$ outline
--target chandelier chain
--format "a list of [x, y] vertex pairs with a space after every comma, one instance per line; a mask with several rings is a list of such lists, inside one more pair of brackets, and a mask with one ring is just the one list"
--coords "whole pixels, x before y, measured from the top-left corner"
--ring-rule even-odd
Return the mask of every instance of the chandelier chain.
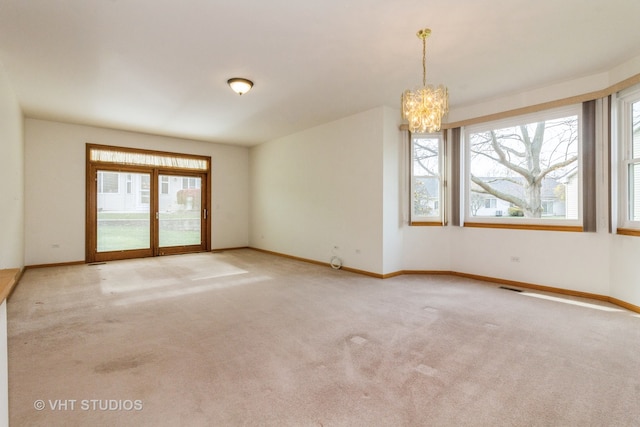
[[422, 58], [423, 72], [423, 86], [426, 86], [426, 37], [420, 37], [422, 38], [423, 46]]

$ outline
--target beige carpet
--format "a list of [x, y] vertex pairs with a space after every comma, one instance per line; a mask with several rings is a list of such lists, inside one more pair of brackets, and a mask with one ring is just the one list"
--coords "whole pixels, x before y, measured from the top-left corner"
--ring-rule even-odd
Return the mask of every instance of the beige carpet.
[[27, 270], [8, 304], [10, 416], [11, 426], [453, 426], [640, 426], [640, 316], [601, 302], [537, 293], [521, 293], [500, 289], [498, 285], [446, 276], [411, 275], [381, 280], [244, 249], [216, 254], [211, 253]]

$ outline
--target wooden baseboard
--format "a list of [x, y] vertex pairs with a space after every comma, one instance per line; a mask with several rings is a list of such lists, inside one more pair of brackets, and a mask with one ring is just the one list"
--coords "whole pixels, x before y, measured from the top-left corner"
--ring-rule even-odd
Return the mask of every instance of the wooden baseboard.
[[246, 246], [241, 246], [243, 247], [234, 247], [222, 248], [212, 249], [208, 252], [217, 253], [219, 253], [227, 251], [238, 250], [243, 249], [247, 249], [250, 247]]
[[497, 278], [472, 274], [456, 272], [452, 272], [451, 274], [456, 276], [468, 278], [476, 280], [484, 281], [536, 290], [546, 292], [586, 298], [608, 302], [610, 298], [603, 295], [584, 292], [533, 284], [530, 283]]
[[[612, 303], [613, 304], [634, 312], [640, 313], [640, 307], [630, 303], [611, 297], [603, 295], [547, 286], [486, 276], [472, 274], [452, 271], [436, 270], [400, 270], [395, 272], [383, 274], [368, 272], [343, 266], [341, 269], [343, 270], [365, 275], [376, 278], [385, 279], [399, 276], [412, 274], [419, 275], [450, 275], [488, 282], [520, 287], [524, 288], [570, 296], [585, 298]], [[262, 249], [249, 247], [251, 249], [270, 254], [296, 260], [330, 267], [330, 264]]]
[[524, 288], [570, 296], [585, 298], [607, 302], [637, 313], [640, 313], [640, 307], [622, 300], [604, 295], [597, 294], [540, 285], [510, 280], [457, 272], [453, 272], [450, 274], [457, 276], [495, 283]]
[[80, 265], [85, 264], [87, 263], [83, 260], [84, 261], [76, 261], [57, 263], [41, 264], [31, 265], [25, 266], [25, 269], [44, 268], [52, 267], [67, 266]]
[[640, 313], [640, 307], [618, 299], [617, 298], [609, 297], [608, 299], [611, 303], [637, 313]]

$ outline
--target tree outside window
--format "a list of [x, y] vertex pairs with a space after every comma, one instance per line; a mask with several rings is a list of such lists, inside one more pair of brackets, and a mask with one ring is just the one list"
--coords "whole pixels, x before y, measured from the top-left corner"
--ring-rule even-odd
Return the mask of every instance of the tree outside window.
[[441, 222], [442, 168], [442, 150], [443, 144], [441, 135], [413, 135], [411, 143], [411, 169], [412, 173], [411, 186], [411, 196], [412, 222]]
[[[578, 219], [578, 186], [579, 126], [577, 114], [534, 120], [522, 119], [512, 125], [501, 127], [486, 127], [476, 130], [471, 130], [467, 133], [469, 162], [468, 187], [469, 213], [475, 217], [498, 217], [504, 215], [527, 219], [553, 218], [558, 219]], [[569, 204], [577, 208], [569, 210]]]

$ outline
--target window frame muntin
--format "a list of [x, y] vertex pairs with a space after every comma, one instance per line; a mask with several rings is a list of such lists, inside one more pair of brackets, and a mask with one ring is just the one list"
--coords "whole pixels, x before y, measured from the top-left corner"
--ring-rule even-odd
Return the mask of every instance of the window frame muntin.
[[[463, 216], [461, 225], [469, 227], [531, 229], [543, 229], [567, 231], [583, 231], [584, 214], [583, 209], [584, 190], [583, 173], [583, 119], [582, 104], [571, 104], [563, 106], [535, 112], [512, 116], [480, 123], [476, 123], [463, 127], [461, 133], [461, 142], [463, 146], [463, 156], [461, 176], [463, 193], [461, 197], [463, 204]], [[470, 134], [516, 126], [561, 118], [571, 116], [577, 116], [578, 149], [577, 153], [578, 163], [576, 172], [578, 183], [577, 207], [578, 219], [558, 219], [511, 217], [507, 215], [492, 217], [475, 217], [471, 215], [470, 206], [471, 181], [470, 174], [471, 161], [470, 150]]]

